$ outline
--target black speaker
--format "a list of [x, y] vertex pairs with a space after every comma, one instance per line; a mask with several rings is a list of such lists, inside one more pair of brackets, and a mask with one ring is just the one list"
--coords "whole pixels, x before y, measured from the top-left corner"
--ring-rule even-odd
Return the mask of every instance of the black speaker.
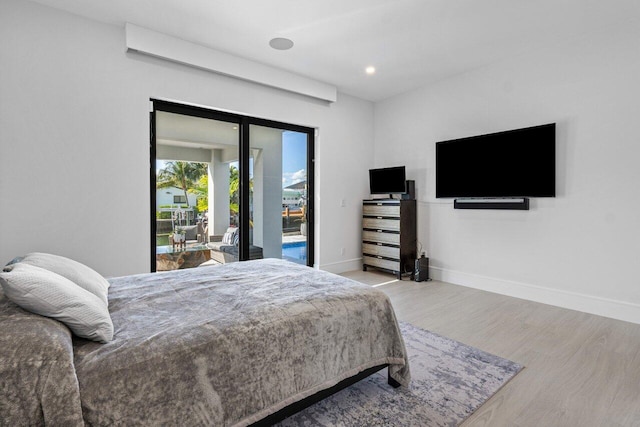
[[431, 280], [429, 278], [429, 258], [424, 256], [424, 253], [419, 259], [415, 260], [415, 281], [418, 282]]
[[503, 198], [491, 199], [479, 198], [477, 199], [454, 199], [454, 209], [486, 209], [509, 210], [529, 210], [529, 198]]
[[405, 200], [415, 200], [415, 181], [413, 180], [407, 180], [406, 183], [406, 192], [402, 195], [402, 199]]

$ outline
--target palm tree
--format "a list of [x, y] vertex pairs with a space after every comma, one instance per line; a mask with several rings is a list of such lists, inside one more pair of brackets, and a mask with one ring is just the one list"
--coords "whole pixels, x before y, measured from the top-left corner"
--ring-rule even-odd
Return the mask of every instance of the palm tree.
[[196, 195], [197, 199], [197, 207], [199, 212], [203, 212], [208, 210], [208, 193], [209, 189], [208, 182], [208, 174], [203, 174], [198, 180], [193, 188], [189, 188], [189, 193]]
[[[230, 200], [230, 211], [231, 215], [239, 215], [239, 193], [240, 181], [239, 170], [236, 166], [232, 165], [230, 167], [229, 202]], [[249, 186], [250, 198], [251, 200], [253, 193], [253, 178], [250, 178], [249, 182]]]
[[196, 182], [202, 175], [207, 173], [207, 164], [203, 163], [176, 161], [172, 161], [166, 163], [164, 168], [159, 171], [157, 178], [157, 188], [161, 188], [174, 187], [183, 189], [187, 205], [189, 208], [188, 190], [196, 186]]
[[231, 164], [230, 169], [230, 181], [229, 188], [230, 206], [230, 210], [232, 215], [237, 215], [239, 212], [239, 169]]

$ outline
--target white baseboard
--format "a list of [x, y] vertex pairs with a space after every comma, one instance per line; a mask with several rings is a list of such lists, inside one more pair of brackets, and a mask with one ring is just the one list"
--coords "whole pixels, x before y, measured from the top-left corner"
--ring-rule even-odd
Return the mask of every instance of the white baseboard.
[[353, 259], [347, 260], [331, 263], [319, 265], [319, 269], [322, 270], [337, 274], [355, 270], [360, 270], [362, 267], [362, 258], [357, 258]]
[[625, 321], [640, 324], [640, 305], [627, 302], [549, 288], [523, 283], [489, 277], [436, 267], [430, 267], [430, 275], [432, 279], [467, 287], [491, 292], [527, 300], [579, 311]]

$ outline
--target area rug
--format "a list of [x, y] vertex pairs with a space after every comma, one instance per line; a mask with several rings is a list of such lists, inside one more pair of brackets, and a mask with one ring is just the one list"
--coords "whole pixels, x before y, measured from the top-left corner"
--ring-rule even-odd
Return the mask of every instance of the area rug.
[[387, 384], [387, 370], [383, 370], [282, 421], [278, 426], [426, 426], [458, 426], [522, 369], [521, 365], [406, 323], [401, 322], [400, 326], [409, 356], [412, 380], [410, 386], [394, 389]]

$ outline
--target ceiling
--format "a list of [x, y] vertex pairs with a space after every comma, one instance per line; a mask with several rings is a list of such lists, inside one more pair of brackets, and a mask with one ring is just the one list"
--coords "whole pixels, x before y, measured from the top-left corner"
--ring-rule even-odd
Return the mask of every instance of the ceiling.
[[[368, 100], [376, 101], [517, 55], [523, 55], [597, 32], [640, 23], [640, 1], [636, 0], [285, 0], [109, 0], [37, 0], [37, 2], [96, 20], [124, 27], [126, 22], [335, 85], [339, 91]], [[293, 49], [282, 51], [272, 49], [268, 42], [275, 37], [290, 38], [295, 44]], [[375, 66], [375, 75], [366, 75], [366, 66]]]
[[156, 111], [156, 136], [158, 144], [182, 147], [210, 149], [224, 149], [230, 146], [238, 147], [239, 143], [239, 132], [237, 124], [215, 120], [161, 111]]

